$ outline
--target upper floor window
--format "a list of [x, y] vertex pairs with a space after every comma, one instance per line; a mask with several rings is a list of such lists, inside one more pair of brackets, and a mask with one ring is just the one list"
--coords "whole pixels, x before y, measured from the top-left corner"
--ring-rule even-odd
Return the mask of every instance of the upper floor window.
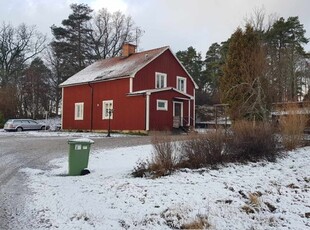
[[163, 73], [156, 72], [155, 75], [155, 88], [163, 88], [167, 87], [167, 74]]
[[75, 103], [75, 108], [74, 115], [75, 113], [74, 117], [75, 115], [75, 120], [83, 120], [84, 108], [84, 103], [82, 102], [78, 102], [80, 103]]
[[186, 78], [182, 77], [179, 77], [178, 75], [177, 80], [177, 89], [182, 92], [186, 93]]
[[113, 119], [113, 100], [107, 100], [102, 102], [103, 104], [103, 108], [102, 119]]

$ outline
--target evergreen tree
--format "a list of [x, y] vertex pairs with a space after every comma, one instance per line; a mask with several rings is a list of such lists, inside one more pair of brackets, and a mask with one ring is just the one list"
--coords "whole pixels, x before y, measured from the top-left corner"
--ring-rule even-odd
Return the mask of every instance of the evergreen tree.
[[51, 28], [53, 34], [55, 39], [51, 44], [56, 56], [59, 60], [62, 71], [63, 79], [64, 80], [76, 73], [84, 68], [92, 62], [92, 56], [90, 48], [91, 34], [92, 30], [89, 27], [89, 23], [91, 19], [91, 14], [93, 10], [88, 6], [84, 4], [73, 4], [69, 7], [71, 7], [72, 13], [67, 17], [69, 18], [62, 21], [62, 27], [56, 27], [54, 24]]
[[308, 43], [309, 39], [305, 38], [305, 31], [302, 24], [299, 21], [298, 17], [290, 17], [286, 20], [283, 18], [278, 19], [266, 33], [265, 35], [267, 51], [268, 51], [269, 71], [269, 79], [272, 85], [270, 92], [272, 93], [272, 100], [275, 102], [298, 100], [302, 93], [302, 89], [301, 86], [304, 73], [300, 72], [301, 66], [306, 56], [303, 45]]
[[259, 34], [255, 32], [251, 26], [247, 25], [245, 31], [239, 28], [236, 31], [232, 36], [230, 42], [226, 61], [223, 69], [224, 73], [220, 83], [222, 102], [229, 104], [229, 110], [230, 116], [233, 120], [246, 118], [249, 119], [258, 119], [262, 120], [267, 119], [269, 107], [268, 100], [268, 96], [265, 91], [267, 82], [265, 76], [265, 54], [260, 36]]
[[207, 76], [202, 80], [204, 80], [204, 84], [213, 98], [218, 100], [218, 96], [219, 81], [220, 77], [222, 74], [222, 65], [224, 64], [222, 52], [222, 46], [217, 43], [213, 43], [209, 48], [209, 49], [206, 54], [205, 61], [205, 69], [204, 74]]

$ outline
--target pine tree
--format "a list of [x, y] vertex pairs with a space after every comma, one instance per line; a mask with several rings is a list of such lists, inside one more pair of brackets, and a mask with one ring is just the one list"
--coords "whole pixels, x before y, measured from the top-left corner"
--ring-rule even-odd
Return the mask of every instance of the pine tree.
[[269, 74], [269, 79], [272, 84], [273, 102], [292, 101], [296, 101], [302, 93], [301, 89], [302, 79], [304, 74], [299, 71], [301, 68], [301, 64], [306, 56], [303, 45], [308, 43], [309, 39], [305, 38], [305, 31], [302, 24], [299, 21], [298, 17], [290, 17], [286, 20], [281, 17], [272, 26], [269, 31], [266, 32], [265, 37], [268, 50], [268, 59], [270, 63]]
[[67, 80], [66, 79], [84, 68], [92, 62], [92, 57], [90, 48], [90, 38], [92, 30], [90, 29], [88, 24], [91, 19], [91, 14], [93, 10], [88, 6], [84, 4], [73, 4], [70, 6], [73, 13], [69, 15], [68, 18], [62, 21], [62, 27], [56, 27], [54, 24], [51, 28], [53, 34], [55, 39], [51, 44], [53, 49], [61, 64], [62, 68], [63, 80]]
[[222, 46], [217, 43], [213, 43], [209, 48], [209, 50], [207, 51], [204, 63], [205, 63], [205, 69], [204, 73], [205, 77], [204, 79], [204, 83], [203, 83], [208, 90], [212, 97], [213, 98], [218, 100], [218, 96], [219, 82], [220, 77], [222, 74], [222, 66], [224, 63], [224, 61], [222, 53]]

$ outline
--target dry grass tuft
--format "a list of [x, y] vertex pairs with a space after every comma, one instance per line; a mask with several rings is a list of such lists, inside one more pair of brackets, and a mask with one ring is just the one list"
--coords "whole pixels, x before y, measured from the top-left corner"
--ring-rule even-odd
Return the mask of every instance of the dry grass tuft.
[[245, 161], [243, 162], [252, 161], [257, 161], [262, 159], [266, 159], [270, 161], [274, 161], [278, 152], [277, 147], [277, 139], [274, 134], [272, 126], [268, 123], [264, 122], [259, 122], [255, 123], [247, 121], [236, 121], [232, 127], [232, 133], [228, 145], [231, 156], [235, 159], [231, 159], [231, 161]]
[[181, 150], [181, 164], [183, 167], [194, 168], [198, 168], [208, 166], [214, 166], [223, 163], [226, 152], [226, 146], [225, 148], [226, 138], [224, 132], [220, 131], [216, 131], [218, 132], [213, 132], [200, 135], [196, 135], [192, 136], [187, 140], [182, 143]]
[[287, 113], [287, 115], [281, 117], [279, 121], [281, 135], [282, 137], [282, 142], [285, 149], [290, 150], [294, 149], [300, 145], [301, 145], [303, 138], [303, 132], [306, 126], [306, 124], [307, 120], [305, 116], [300, 113], [300, 109], [297, 105], [291, 104], [286, 106], [285, 110]]
[[208, 218], [206, 217], [199, 216], [197, 217], [196, 217], [194, 221], [190, 222], [191, 223], [183, 224], [181, 227], [181, 229], [207, 229], [212, 226], [208, 223]]
[[176, 146], [171, 137], [171, 136], [167, 135], [159, 136], [160, 135], [155, 135], [152, 139], [153, 151], [152, 155], [152, 159], [150, 163], [150, 169], [154, 174], [155, 177], [158, 177], [168, 175], [175, 169], [177, 162], [176, 150]]

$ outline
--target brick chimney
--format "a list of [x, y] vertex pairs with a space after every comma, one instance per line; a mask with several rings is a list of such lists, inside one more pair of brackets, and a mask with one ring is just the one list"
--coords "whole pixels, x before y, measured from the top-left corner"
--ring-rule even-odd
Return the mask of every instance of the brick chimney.
[[132, 44], [128, 43], [124, 43], [122, 47], [122, 56], [125, 57], [131, 56], [130, 55], [135, 53], [136, 46]]

